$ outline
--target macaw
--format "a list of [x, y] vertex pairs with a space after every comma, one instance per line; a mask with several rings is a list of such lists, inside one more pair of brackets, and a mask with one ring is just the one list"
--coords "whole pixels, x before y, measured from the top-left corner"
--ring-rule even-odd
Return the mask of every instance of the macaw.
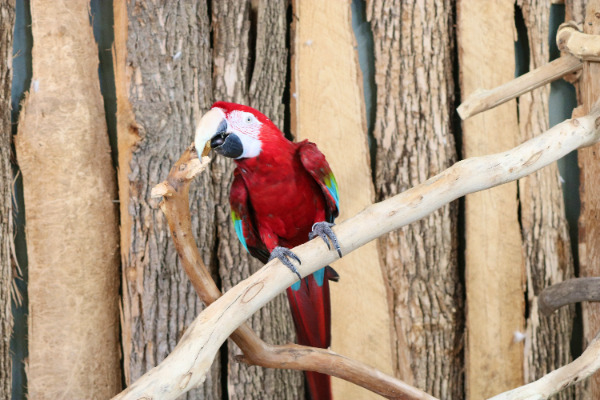
[[[298, 143], [290, 142], [269, 118], [251, 107], [227, 102], [217, 102], [199, 122], [196, 134], [195, 145], [199, 152], [208, 145], [220, 155], [234, 159], [236, 165], [230, 195], [231, 216], [236, 233], [243, 246], [250, 254], [264, 263], [277, 258], [298, 276], [299, 280], [286, 290], [290, 305], [299, 344], [323, 348], [330, 347], [330, 301], [329, 280], [337, 281], [339, 277], [331, 267], [326, 267], [302, 279], [292, 261], [302, 262], [290, 249], [318, 236], [322, 238], [330, 249], [332, 244], [341, 258], [340, 246], [331, 227], [339, 212], [339, 202], [337, 182], [324, 156], [314, 144], [306, 140]], [[312, 372], [306, 372], [309, 393], [312, 400], [331, 399], [330, 376]]]

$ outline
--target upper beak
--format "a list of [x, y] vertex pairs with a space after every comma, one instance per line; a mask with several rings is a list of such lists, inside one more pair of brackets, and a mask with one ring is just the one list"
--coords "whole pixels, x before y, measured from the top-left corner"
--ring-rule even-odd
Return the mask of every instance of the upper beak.
[[218, 134], [226, 133], [227, 127], [227, 122], [223, 113], [220, 109], [210, 109], [206, 114], [204, 114], [197, 125], [194, 142], [196, 148], [199, 153], [202, 152], [202, 156], [207, 155], [211, 148], [210, 142], [212, 138]]

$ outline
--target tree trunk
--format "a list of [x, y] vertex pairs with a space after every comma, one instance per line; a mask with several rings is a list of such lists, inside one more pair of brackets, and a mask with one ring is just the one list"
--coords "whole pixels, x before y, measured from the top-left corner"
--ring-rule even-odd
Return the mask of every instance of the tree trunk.
[[30, 398], [40, 399], [71, 398], [109, 398], [121, 389], [118, 324], [118, 219], [115, 205], [116, 189], [111, 161], [105, 117], [98, 79], [98, 55], [89, 19], [89, 3], [82, 2], [31, 0], [32, 30], [34, 42], [32, 54], [33, 75], [31, 89], [24, 102], [15, 141], [19, 165], [23, 175], [27, 233], [28, 265], [29, 323], [28, 393]]
[[[281, 125], [283, 118], [282, 100], [287, 67], [286, 28], [286, 2], [260, 1], [255, 9], [250, 1], [212, 2], [212, 12], [204, 2], [188, 1], [161, 4], [115, 2], [116, 85], [117, 89], [123, 272], [123, 337], [127, 383], [131, 382], [166, 357], [188, 325], [203, 307], [179, 264], [163, 215], [149, 196], [152, 187], [164, 179], [173, 163], [193, 140], [195, 123], [215, 100], [235, 101], [256, 107]], [[231, 160], [215, 155], [210, 173], [204, 174], [191, 190], [192, 223], [206, 264], [225, 291], [260, 267], [239, 243], [229, 216], [229, 192], [234, 164]], [[240, 351], [229, 343], [229, 351], [214, 363], [211, 374], [203, 386], [189, 395], [193, 398], [302, 398], [302, 378], [299, 372], [250, 367], [232, 359]], [[295, 339], [285, 296], [281, 296], [248, 321], [265, 341], [273, 343], [291, 342]]]
[[[374, 134], [377, 147], [375, 181], [378, 201], [387, 198], [423, 181], [446, 168], [456, 160], [456, 151], [451, 127], [454, 103], [453, 64], [453, 32], [454, 16], [451, 0], [431, 0], [423, 2], [392, 0], [374, 0], [369, 4], [368, 17], [372, 25], [375, 47], [375, 80], [378, 94]], [[379, 241], [387, 283], [394, 331], [393, 350], [396, 371], [399, 377], [436, 396], [446, 399], [463, 398], [463, 294], [457, 264], [457, 203], [452, 203], [423, 219], [388, 235]]]
[[[283, 128], [284, 115], [283, 98], [288, 60], [286, 44], [288, 25], [286, 17], [286, 1], [259, 1], [255, 8], [255, 2], [238, 0], [234, 2], [213, 2], [214, 62], [214, 99], [247, 104], [263, 112], [279, 127]], [[239, 242], [230, 218], [229, 193], [235, 164], [230, 160], [216, 155], [212, 164], [212, 178], [215, 189], [216, 231], [218, 240], [217, 257], [223, 290], [227, 290], [259, 269], [263, 264], [250, 256]], [[231, 358], [240, 351], [229, 341], [229, 354], [228, 395], [230, 399], [262, 399], [303, 398], [303, 375], [297, 371], [257, 368], [236, 362]], [[266, 342], [273, 343], [295, 342], [295, 335], [286, 295], [281, 294], [247, 322]]]
[[[556, 162], [543, 169], [532, 174], [518, 182], [521, 211], [521, 223], [527, 279], [527, 298], [528, 306], [527, 327], [525, 343], [525, 382], [531, 382], [571, 361], [570, 344], [574, 314], [574, 306], [562, 308], [548, 317], [540, 315], [538, 308], [538, 294], [546, 287], [573, 277], [573, 263], [560, 181]], [[521, 8], [527, 30], [530, 53], [530, 71], [547, 63], [549, 59], [549, 48], [547, 39], [549, 34], [549, 8], [547, 2], [536, 0], [521, 0], [518, 4]], [[519, 97], [518, 107], [521, 143], [548, 130], [549, 114], [548, 108], [549, 84]], [[575, 387], [571, 387], [553, 398], [559, 399], [573, 398]]]
[[[180, 264], [163, 215], [150, 195], [151, 188], [163, 180], [183, 150], [193, 142], [195, 120], [210, 107], [212, 99], [211, 80], [210, 20], [205, 2], [188, 1], [160, 3], [115, 1], [115, 75], [117, 99], [117, 126], [119, 146], [119, 185], [121, 209], [121, 246], [123, 269], [123, 340], [125, 377], [128, 385], [164, 359], [174, 347], [183, 333], [203, 307]], [[213, 265], [215, 239], [214, 235], [213, 190], [206, 174], [190, 190], [192, 222], [206, 265]], [[222, 395], [220, 362], [217, 358], [204, 384], [190, 392], [189, 398], [221, 399]]]
[[12, 189], [13, 181], [11, 165], [11, 117], [10, 113], [12, 70], [12, 54], [13, 32], [15, 13], [15, 0], [0, 0], [0, 107], [2, 114], [0, 120], [1, 127], [0, 132], [0, 307], [1, 313], [0, 320], [0, 398], [10, 398], [12, 385], [12, 368], [10, 346], [13, 322], [11, 310], [11, 290], [13, 279], [13, 228]]
[[[518, 219], [517, 183], [510, 183], [482, 192], [468, 195], [465, 200], [466, 271], [465, 276], [467, 300], [467, 341], [465, 362], [467, 399], [486, 398], [523, 384], [523, 342], [514, 340], [516, 332], [524, 332], [524, 265]], [[461, 92], [464, 99], [479, 88], [489, 89], [513, 79], [515, 70], [514, 41], [514, 2], [510, 0], [483, 2], [476, 0], [461, 0], [458, 5], [458, 37]], [[463, 158], [503, 152], [517, 145], [519, 129], [515, 101], [511, 101], [494, 109], [463, 121]]]

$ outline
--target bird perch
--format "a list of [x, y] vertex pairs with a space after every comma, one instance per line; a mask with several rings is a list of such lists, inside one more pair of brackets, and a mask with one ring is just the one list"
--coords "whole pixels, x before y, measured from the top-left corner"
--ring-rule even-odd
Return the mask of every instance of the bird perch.
[[[337, 225], [334, 230], [340, 242], [343, 254], [347, 254], [359, 247], [380, 236], [417, 220], [459, 197], [521, 178], [555, 161], [575, 149], [593, 144], [600, 140], [600, 114], [597, 104], [589, 115], [561, 123], [542, 134], [506, 152], [462, 160], [441, 173], [414, 187], [391, 198], [370, 206], [355, 216]], [[295, 281], [297, 277], [277, 260], [273, 260], [247, 279], [235, 286], [203, 311], [189, 327], [172, 353], [157, 366], [145, 374], [115, 399], [173, 399], [203, 382], [217, 352], [224, 341], [249, 317]], [[293, 249], [303, 262], [297, 268], [304, 277], [333, 262], [338, 257], [336, 251], [329, 251], [321, 240], [314, 240]]]
[[[433, 397], [395, 378], [382, 373], [360, 362], [337, 354], [329, 350], [292, 344], [276, 346], [265, 343], [248, 325], [243, 324], [231, 335], [231, 339], [242, 349], [243, 355], [237, 357], [238, 361], [269, 368], [282, 368], [314, 371], [338, 377], [354, 383], [390, 399], [417, 400], [437, 400]], [[209, 161], [209, 157], [202, 157], [202, 162], [198, 158], [195, 150], [192, 145], [183, 154], [171, 169], [166, 180], [152, 189], [152, 197], [163, 197], [160, 207], [166, 216], [174, 243], [184, 269], [198, 295], [206, 305], [211, 304], [220, 297], [221, 293], [203, 262], [193, 238], [189, 205], [189, 187], [192, 180], [205, 169]], [[211, 147], [205, 147], [203, 156], [207, 154]]]

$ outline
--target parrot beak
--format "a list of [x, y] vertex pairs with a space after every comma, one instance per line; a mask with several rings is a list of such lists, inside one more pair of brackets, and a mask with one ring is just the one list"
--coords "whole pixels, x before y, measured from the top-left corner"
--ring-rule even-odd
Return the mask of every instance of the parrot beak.
[[205, 113], [197, 124], [194, 143], [198, 153], [202, 152], [202, 156], [207, 155], [211, 148], [210, 145], [211, 138], [222, 129], [222, 125], [226, 126], [227, 125], [224, 114], [220, 109], [212, 109]]
[[216, 108], [210, 110], [202, 117], [197, 126], [195, 138], [195, 143], [196, 149], [204, 149], [202, 154], [208, 153], [213, 148], [217, 153], [230, 158], [239, 158], [243, 153], [243, 146], [239, 137], [234, 133], [228, 132], [228, 125], [223, 112], [220, 109]]

